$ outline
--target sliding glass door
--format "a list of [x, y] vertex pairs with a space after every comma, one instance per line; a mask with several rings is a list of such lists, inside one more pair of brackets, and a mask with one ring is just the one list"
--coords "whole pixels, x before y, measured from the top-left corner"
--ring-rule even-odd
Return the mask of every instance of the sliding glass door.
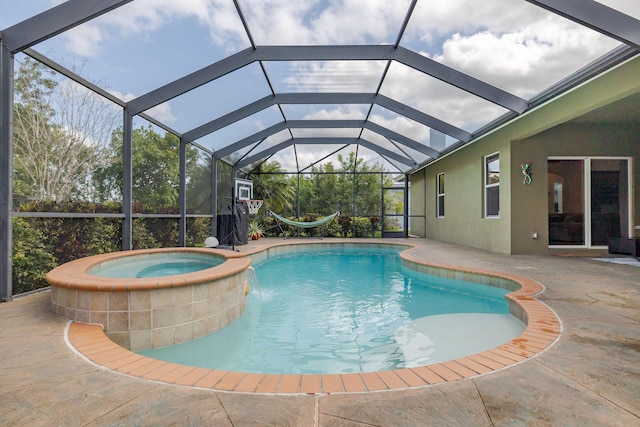
[[548, 185], [552, 187], [549, 192], [549, 216], [548, 220], [550, 245], [566, 245], [579, 246], [585, 244], [585, 230], [584, 226], [585, 212], [584, 181], [584, 160], [560, 159], [548, 161]]
[[580, 247], [607, 246], [609, 237], [629, 237], [630, 193], [630, 160], [625, 158], [551, 158], [548, 161], [548, 209], [549, 245], [554, 246], [567, 246]]

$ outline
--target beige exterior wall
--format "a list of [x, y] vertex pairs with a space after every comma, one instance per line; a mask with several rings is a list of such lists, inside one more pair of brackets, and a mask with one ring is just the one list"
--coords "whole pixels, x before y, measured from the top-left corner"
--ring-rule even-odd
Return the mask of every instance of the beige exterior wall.
[[[426, 201], [426, 221], [427, 225], [426, 236], [433, 239], [451, 242], [475, 247], [492, 252], [510, 253], [510, 214], [509, 209], [510, 181], [508, 166], [510, 162], [509, 141], [504, 139], [496, 138], [481, 144], [474, 144], [438, 162], [426, 169]], [[500, 218], [484, 218], [484, 157], [496, 152], [500, 153]], [[445, 218], [436, 218], [437, 197], [436, 192], [436, 178], [439, 173], [445, 173]]]
[[[615, 123], [599, 124], [570, 124], [557, 127], [527, 139], [512, 144], [512, 178], [514, 182], [521, 181], [512, 187], [512, 254], [531, 253], [548, 253], [548, 226], [547, 220], [549, 211], [548, 200], [547, 158], [558, 156], [631, 157], [632, 177], [632, 201], [636, 202], [632, 209], [631, 225], [640, 225], [640, 171], [638, 167], [640, 160], [640, 124], [633, 126], [623, 126]], [[533, 163], [532, 185], [527, 186], [522, 184], [523, 177], [519, 165], [529, 161]], [[531, 231], [537, 231], [538, 240], [531, 239]]]
[[[555, 100], [528, 112], [518, 119], [502, 127], [429, 165], [415, 174], [425, 174], [426, 237], [465, 245], [499, 253], [548, 253], [546, 165], [548, 156], [581, 155], [634, 156], [634, 224], [639, 225], [640, 185], [638, 168], [640, 140], [637, 126], [569, 124], [572, 119], [640, 92], [640, 59], [634, 59], [610, 71], [606, 75], [586, 83]], [[483, 218], [483, 157], [494, 152], [500, 152], [500, 218]], [[445, 218], [436, 218], [436, 175], [445, 172]], [[533, 183], [529, 186], [523, 186], [520, 164], [528, 161], [533, 162]], [[416, 193], [412, 193], [412, 203], [420, 203]], [[531, 239], [532, 230], [538, 233], [538, 239]]]
[[424, 170], [410, 176], [410, 190], [409, 211], [410, 215], [409, 222], [409, 234], [421, 237], [426, 237], [426, 220], [425, 216], [426, 212], [426, 200], [424, 196], [427, 192], [426, 187], [426, 175]]

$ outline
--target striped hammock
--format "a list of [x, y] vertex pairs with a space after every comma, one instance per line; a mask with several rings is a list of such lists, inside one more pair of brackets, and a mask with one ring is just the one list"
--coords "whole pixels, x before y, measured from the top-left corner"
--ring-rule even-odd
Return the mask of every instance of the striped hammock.
[[307, 222], [303, 222], [293, 221], [285, 218], [277, 214], [270, 210], [270, 214], [280, 221], [284, 223], [295, 227], [302, 228], [313, 228], [324, 224], [330, 221], [339, 215], [339, 211], [331, 215], [327, 216], [315, 221]]

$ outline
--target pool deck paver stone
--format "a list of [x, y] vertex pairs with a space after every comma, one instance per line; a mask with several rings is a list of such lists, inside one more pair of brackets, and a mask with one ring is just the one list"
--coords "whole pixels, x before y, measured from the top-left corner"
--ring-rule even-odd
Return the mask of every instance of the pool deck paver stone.
[[[551, 324], [546, 310], [530, 310], [529, 322], [538, 325], [535, 332], [526, 332], [520, 341], [451, 362], [386, 373], [311, 376], [303, 381], [286, 375], [241, 375], [152, 361], [144, 363], [116, 345], [105, 350], [90, 330], [76, 334], [69, 327], [69, 339], [109, 368], [124, 366], [141, 379], [92, 364], [65, 344], [66, 320], [49, 311], [49, 293], [45, 292], [0, 304], [0, 394], [3, 403], [0, 425], [176, 425], [397, 426], [463, 425], [468, 426], [538, 425], [545, 426], [640, 426], [640, 268], [577, 257], [500, 255], [436, 241], [410, 239], [406, 242], [420, 246], [411, 255], [434, 263], [525, 276], [546, 286], [544, 292], [535, 297], [553, 309], [563, 323], [559, 340], [540, 354], [531, 355], [553, 343], [560, 327]], [[240, 250], [249, 251], [282, 239], [261, 239]], [[258, 393], [220, 391], [221, 387], [254, 390]], [[296, 389], [299, 394], [283, 394]], [[190, 385], [165, 384], [166, 381]], [[358, 393], [367, 389], [381, 391]], [[529, 304], [527, 297], [519, 302]]]

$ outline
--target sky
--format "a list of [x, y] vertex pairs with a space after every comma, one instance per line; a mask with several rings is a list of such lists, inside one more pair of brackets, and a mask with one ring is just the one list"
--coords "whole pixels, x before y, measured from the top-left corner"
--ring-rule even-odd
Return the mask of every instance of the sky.
[[[526, 99], [531, 97], [618, 46], [618, 42], [521, 0], [419, 0], [399, 45]], [[70, 68], [124, 100], [129, 100], [251, 46], [249, 38], [231, 0], [135, 0], [129, 4], [35, 46], [35, 50]], [[410, 0], [238, 0], [255, 45], [289, 45], [394, 44], [410, 4]], [[394, 61], [379, 93], [471, 132], [508, 111]], [[148, 114], [181, 133], [272, 93], [260, 65], [255, 63], [151, 109]], [[375, 92], [386, 65], [384, 61], [338, 62], [264, 62], [264, 68], [276, 92]], [[274, 107], [197, 141], [208, 148], [216, 149], [282, 121], [282, 113]], [[369, 106], [355, 105], [283, 106], [287, 119], [365, 119]], [[429, 128], [376, 105], [371, 112], [370, 120], [425, 144], [429, 144]], [[0, 30], [62, 2], [53, 0], [0, 0]], [[295, 153], [293, 147], [278, 154], [277, 158], [286, 169], [302, 168], [336, 149], [332, 146], [300, 147]], [[600, 0], [604, 4], [640, 19], [640, 2], [629, 0]], [[267, 139], [262, 146], [272, 146], [290, 136], [285, 132]], [[338, 136], [357, 136], [359, 131], [336, 129], [323, 132]], [[369, 139], [393, 149], [393, 145], [374, 134]], [[295, 136], [308, 136], [309, 131], [293, 130]], [[425, 160], [425, 155], [409, 151], [419, 161]], [[371, 161], [375, 154], [361, 150]]]

